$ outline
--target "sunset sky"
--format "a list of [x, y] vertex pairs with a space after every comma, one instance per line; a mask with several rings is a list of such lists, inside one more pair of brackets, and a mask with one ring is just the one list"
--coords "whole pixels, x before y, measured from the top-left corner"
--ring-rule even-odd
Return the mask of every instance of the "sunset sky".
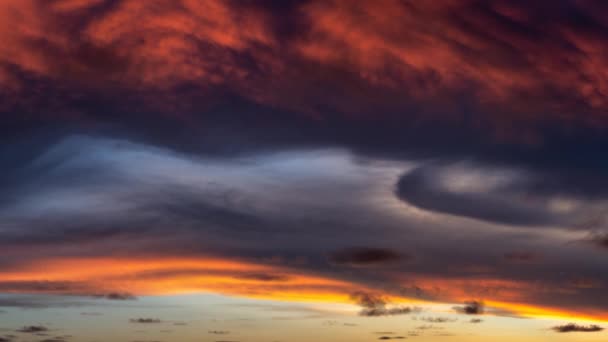
[[337, 0], [0, 0], [0, 191], [0, 342], [354, 342], [391, 340], [474, 342], [607, 341], [608, 321], [608, 1]]

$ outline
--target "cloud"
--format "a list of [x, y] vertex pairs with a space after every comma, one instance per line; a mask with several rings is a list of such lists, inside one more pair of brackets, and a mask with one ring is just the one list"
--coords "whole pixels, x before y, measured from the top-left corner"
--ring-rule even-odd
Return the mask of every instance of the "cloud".
[[336, 251], [330, 254], [329, 258], [330, 262], [337, 265], [358, 266], [364, 267], [367, 266], [376, 266], [395, 263], [404, 258], [403, 255], [392, 250], [383, 248], [363, 247], [351, 247]]
[[[513, 194], [530, 184], [528, 172], [519, 173], [506, 166], [492, 166], [479, 162], [427, 162], [375, 157], [341, 149], [313, 149], [232, 155], [207, 154], [198, 150], [187, 151], [162, 144], [102, 135], [78, 134], [49, 140], [28, 139], [22, 145], [2, 146], [2, 159], [6, 164], [0, 208], [3, 223], [0, 245], [7, 255], [0, 263], [3, 279], [12, 279], [0, 284], [1, 290], [20, 293], [56, 293], [89, 296], [128, 292], [142, 295], [197, 290], [252, 296], [288, 295], [318, 297], [329, 296], [343, 302], [352, 288], [361, 288], [386, 302], [362, 309], [369, 315], [402, 314], [414, 308], [391, 306], [387, 299], [398, 295], [448, 303], [477, 296], [507, 303], [514, 302], [593, 314], [607, 303], [594, 287], [580, 285], [605, 283], [601, 262], [588, 244], [567, 244], [573, 240], [580, 240], [586, 232], [555, 224], [549, 230], [528, 226], [529, 221], [496, 226], [497, 219], [473, 220], [465, 211], [447, 218], [432, 202], [424, 212], [398, 201], [391, 191], [394, 181], [406, 172], [428, 172], [428, 184], [442, 187], [439, 193], [454, 192], [467, 199], [471, 192], [501, 199], [498, 211], [512, 203], [527, 213], [540, 209], [543, 217], [561, 217], [597, 203], [554, 198], [548, 190], [517, 201]], [[530, 251], [543, 256], [543, 263], [529, 263], [524, 267], [502, 260], [503, 251]], [[568, 280], [556, 273], [555, 269], [568, 270]], [[336, 260], [341, 265], [358, 266], [356, 273], [351, 267], [336, 267]], [[586, 279], [573, 287], [571, 279]], [[409, 253], [416, 256], [415, 262], [407, 262]], [[514, 316], [519, 309], [505, 307]], [[342, 246], [369, 246], [351, 249]], [[107, 259], [110, 247], [114, 258]], [[61, 299], [68, 303], [81, 299]], [[400, 267], [377, 267], [394, 264]], [[158, 284], [171, 284], [171, 289]]]
[[351, 299], [358, 305], [362, 307], [361, 311], [359, 313], [360, 316], [374, 317], [375, 316], [387, 316], [408, 314], [419, 311], [419, 308], [404, 307], [400, 306], [394, 307], [387, 307], [387, 303], [386, 299], [371, 293], [363, 292], [356, 292], [351, 294]]
[[504, 224], [514, 225], [547, 226], [560, 222], [567, 225], [569, 220], [574, 225], [572, 218], [581, 214], [567, 207], [565, 202], [563, 212], [552, 206], [551, 198], [557, 197], [555, 192], [563, 191], [562, 195], [566, 195], [568, 190], [553, 184], [548, 175], [538, 176], [544, 179], [532, 175], [527, 171], [503, 169], [495, 169], [489, 165], [466, 165], [456, 164], [426, 164], [404, 174], [399, 180], [396, 186], [396, 194], [398, 198], [417, 207], [438, 212]]
[[603, 248], [608, 248], [608, 233], [594, 233], [593, 235], [592, 233], [591, 241], [597, 246]]
[[477, 301], [466, 301], [463, 306], [456, 306], [452, 308], [456, 311], [456, 312], [468, 315], [480, 315], [484, 313], [484, 306], [483, 302]]
[[271, 282], [283, 282], [289, 280], [289, 277], [284, 275], [276, 274], [253, 273], [249, 273], [251, 274], [245, 274], [236, 276], [236, 278], [246, 280], [264, 281]]
[[207, 332], [210, 334], [221, 335], [225, 335], [230, 333], [229, 331], [217, 330], [211, 330]]
[[401, 336], [381, 336], [377, 339], [382, 340], [387, 340], [400, 339], [404, 339], [407, 337]]
[[32, 325], [30, 326], [24, 326], [21, 328], [16, 330], [17, 332], [26, 333], [40, 333], [49, 331], [50, 330], [46, 327], [41, 325]]
[[469, 321], [469, 322], [473, 324], [481, 323], [484, 321], [481, 319], [476, 319], [474, 318]]
[[99, 297], [110, 300], [136, 300], [137, 298], [136, 296], [130, 293], [126, 292], [110, 292], [110, 293], [99, 295]]
[[131, 0], [82, 2], [76, 7], [67, 0], [48, 2], [10, 0], [2, 2], [0, 39], [4, 44], [0, 58], [0, 78], [10, 110], [25, 109], [33, 113], [45, 103], [67, 118], [97, 118], [96, 114], [125, 112], [137, 118], [134, 108], [160, 116], [196, 114], [207, 117], [213, 116], [215, 109], [247, 102], [249, 111], [263, 112], [260, 107], [276, 110], [295, 121], [303, 114], [346, 123], [342, 118], [385, 119], [384, 130], [389, 132], [393, 122], [423, 124], [426, 118], [438, 118], [457, 130], [464, 126], [474, 127], [480, 135], [492, 129], [500, 140], [509, 136], [532, 142], [540, 140], [534, 133], [540, 122], [583, 123], [591, 126], [604, 121], [606, 77], [594, 71], [604, 65], [602, 45], [605, 38], [602, 22], [603, 6], [566, 0], [561, 6], [466, 2], [441, 6], [392, 0], [354, 4], [331, 1], [291, 2], [280, 7], [261, 4], [236, 5], [231, 2], [215, 0], [202, 4], [190, 0], [141, 2]]
[[159, 319], [155, 318], [136, 318], [134, 319], [130, 319], [129, 322], [134, 323], [151, 324], [155, 324], [163, 322]]
[[457, 319], [444, 317], [421, 317], [423, 318], [419, 318], [419, 320], [424, 321], [430, 323], [446, 323], [453, 322], [457, 321]]
[[603, 328], [597, 325], [591, 325], [587, 326], [575, 324], [574, 323], [570, 323], [564, 325], [556, 326], [551, 329], [559, 333], [578, 332], [598, 332], [603, 330]]

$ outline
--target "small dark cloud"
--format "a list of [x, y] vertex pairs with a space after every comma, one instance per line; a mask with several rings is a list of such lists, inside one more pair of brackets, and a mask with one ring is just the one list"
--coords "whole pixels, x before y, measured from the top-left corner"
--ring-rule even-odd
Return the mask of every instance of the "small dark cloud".
[[246, 274], [235, 276], [235, 278], [239, 279], [248, 280], [252, 280], [268, 282], [278, 282], [285, 281], [289, 280], [289, 277], [284, 275], [277, 274], [259, 273], [248, 273], [250, 274]]
[[162, 321], [159, 319], [153, 318], [135, 318], [137, 319], [132, 319], [128, 320], [132, 323], [136, 323], [149, 324], [161, 323]]
[[362, 307], [362, 308], [358, 315], [371, 317], [380, 316], [401, 315], [419, 311], [419, 308], [405, 307], [387, 307], [388, 302], [380, 296], [362, 291], [351, 294], [351, 299], [358, 305]]
[[418, 326], [414, 329], [419, 330], [439, 330], [443, 329], [442, 327], [438, 327], [431, 324], [427, 325], [424, 325]]
[[14, 341], [10, 338], [6, 337], [0, 337], [0, 342], [9, 342]]
[[51, 339], [46, 339], [39, 341], [42, 342], [66, 342], [67, 340], [63, 338], [49, 338]]
[[559, 333], [578, 332], [598, 332], [603, 330], [605, 329], [597, 325], [587, 325], [589, 326], [574, 324], [576, 323], [571, 323], [554, 327], [551, 329]]
[[453, 307], [454, 310], [460, 313], [470, 315], [478, 315], [483, 314], [484, 310], [484, 306], [482, 302], [478, 301], [466, 301], [463, 306], [457, 306]]
[[207, 332], [210, 334], [221, 335], [225, 335], [230, 333], [229, 331], [217, 330], [212, 330]]
[[387, 340], [400, 339], [404, 339], [407, 337], [401, 336], [381, 336], [377, 339], [382, 340]]
[[404, 255], [389, 249], [382, 248], [360, 247], [350, 247], [352, 248], [347, 248], [336, 251], [330, 254], [329, 259], [331, 263], [338, 265], [361, 266], [372, 266], [382, 264], [387, 264], [396, 262], [405, 257]]
[[31, 326], [25, 326], [15, 331], [25, 333], [38, 333], [45, 332], [49, 330], [47, 327], [40, 325], [33, 325]]
[[471, 323], [475, 324], [483, 322], [483, 320], [482, 319], [474, 318], [470, 320], [469, 323]]
[[422, 321], [424, 321], [430, 323], [443, 323], [454, 322], [458, 320], [445, 317], [423, 317], [419, 319]]
[[591, 238], [591, 242], [595, 244], [597, 246], [603, 248], [608, 249], [608, 233], [595, 233], [597, 234], [593, 234]]
[[98, 297], [103, 298], [109, 300], [136, 300], [137, 298], [136, 296], [130, 293], [124, 292], [113, 292], [105, 294], [101, 295], [95, 297]]

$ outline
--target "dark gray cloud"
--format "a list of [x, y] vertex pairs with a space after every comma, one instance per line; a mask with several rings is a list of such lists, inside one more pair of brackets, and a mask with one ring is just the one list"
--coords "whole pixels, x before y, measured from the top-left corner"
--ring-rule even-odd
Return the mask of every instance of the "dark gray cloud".
[[400, 339], [404, 339], [407, 337], [401, 336], [381, 336], [377, 338], [380, 340], [387, 340]]
[[23, 327], [16, 330], [17, 332], [26, 333], [41, 333], [49, 331], [50, 330], [46, 327], [41, 325], [32, 325], [30, 326], [23, 326]]
[[[546, 179], [547, 175], [537, 175], [515, 170], [492, 170], [491, 166], [465, 166], [457, 164], [431, 164], [424, 165], [404, 174], [399, 180], [396, 186], [396, 195], [402, 200], [421, 208], [442, 213], [473, 218], [502, 224], [517, 225], [530, 225], [534, 226], [558, 224], [566, 225], [578, 222], [572, 219], [582, 214], [575, 212], [564, 213], [550, 207], [552, 196], [560, 194], [566, 195], [568, 190]], [[469, 173], [479, 172], [478, 177]]]
[[417, 319], [419, 320], [430, 323], [448, 323], [457, 321], [458, 320], [454, 318], [444, 317], [422, 317]]
[[159, 319], [155, 318], [133, 318], [135, 319], [131, 319], [128, 321], [132, 323], [151, 324], [155, 324], [163, 322]]
[[111, 292], [106, 294], [96, 295], [96, 297], [111, 300], [136, 300], [137, 298], [136, 296], [130, 293], [126, 292]]
[[229, 331], [221, 330], [212, 330], [208, 331], [209, 334], [220, 335], [226, 335], [230, 333]]
[[484, 313], [484, 306], [483, 302], [479, 301], [467, 301], [461, 306], [456, 306], [453, 308], [456, 312], [468, 315], [480, 315]]
[[354, 266], [377, 266], [395, 263], [403, 259], [407, 259], [408, 257], [390, 249], [369, 247], [350, 247], [333, 252], [329, 255], [329, 259], [332, 264]]
[[606, 249], [608, 249], [608, 233], [594, 233], [591, 238], [591, 242], [595, 244], [597, 246]]
[[559, 333], [580, 332], [598, 332], [604, 330], [603, 328], [597, 325], [580, 325], [573, 323], [569, 323], [567, 324], [553, 327], [552, 330], [553, 330]]
[[372, 293], [362, 292], [356, 292], [351, 294], [351, 299], [362, 308], [358, 315], [369, 317], [382, 316], [402, 315], [420, 311], [420, 309], [415, 307], [408, 307], [400, 306], [388, 307], [389, 303], [385, 299], [378, 295]]
[[277, 274], [261, 273], [248, 273], [241, 275], [235, 277], [239, 279], [252, 280], [254, 280], [272, 282], [283, 282], [289, 280], [289, 277], [284, 275]]

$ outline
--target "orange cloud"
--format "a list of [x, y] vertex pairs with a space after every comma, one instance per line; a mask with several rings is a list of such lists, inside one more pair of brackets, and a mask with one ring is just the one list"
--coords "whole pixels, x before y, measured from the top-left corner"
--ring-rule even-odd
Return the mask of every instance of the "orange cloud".
[[[235, 296], [292, 301], [317, 301], [335, 303], [351, 303], [350, 293], [363, 290], [372, 293], [382, 293], [377, 290], [362, 284], [311, 274], [304, 274], [288, 267], [214, 258], [143, 258], [133, 259], [105, 257], [101, 258], [59, 258], [33, 262], [15, 269], [0, 272], [0, 287], [4, 292], [82, 295], [94, 295], [110, 293], [133, 293], [139, 295], [163, 295], [208, 292]], [[494, 279], [483, 279], [477, 280], [430, 278], [419, 277], [414, 282], [434, 297], [433, 302], [452, 303], [461, 303], [472, 299], [472, 293], [479, 294], [487, 305], [492, 307], [495, 314], [504, 314], [528, 317], [567, 318], [608, 321], [605, 313], [582, 308], [576, 312], [542, 305], [526, 304], [530, 299], [529, 294], [536, 291], [533, 284]], [[432, 303], [429, 300], [386, 293], [386, 298], [393, 303]]]
[[[21, 266], [17, 269], [0, 273], [3, 290], [11, 292], [35, 292], [61, 294], [97, 294], [117, 291], [142, 295], [159, 295], [200, 292], [212, 292], [233, 295], [287, 299], [295, 298], [313, 300], [346, 297], [354, 285], [347, 282], [310, 275], [300, 274], [281, 267], [210, 258], [193, 259], [185, 258], [164, 258], [160, 259], [148, 258], [131, 259], [117, 258], [75, 258], [44, 260]], [[33, 284], [37, 285], [23, 290], [25, 284]]]

